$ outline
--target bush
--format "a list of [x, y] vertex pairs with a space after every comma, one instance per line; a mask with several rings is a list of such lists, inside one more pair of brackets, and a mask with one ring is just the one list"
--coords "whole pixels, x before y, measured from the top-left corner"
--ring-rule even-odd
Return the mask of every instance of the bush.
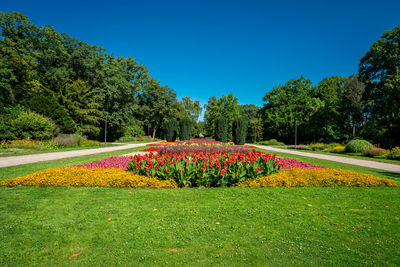
[[0, 114], [0, 140], [12, 140], [17, 139], [19, 134], [19, 130], [14, 126], [12, 117], [10, 115], [6, 114], [2, 114], [1, 116]]
[[216, 119], [215, 124], [215, 138], [218, 142], [219, 141], [226, 143], [227, 142], [228, 132], [228, 128], [227, 121], [224, 117], [220, 117]]
[[84, 140], [82, 141], [80, 146], [83, 147], [99, 147], [100, 145], [101, 144], [97, 141], [93, 140]]
[[145, 134], [144, 129], [143, 131], [143, 126], [141, 122], [134, 120], [133, 119], [130, 123], [130, 125], [126, 127], [124, 132], [124, 136], [133, 137], [144, 136]]
[[60, 145], [58, 146], [65, 147], [73, 147], [78, 146], [78, 140], [75, 136], [71, 135], [67, 135], [67, 136], [64, 135], [60, 135], [53, 139], [53, 141]]
[[237, 118], [239, 119], [235, 119], [233, 122], [232, 130], [233, 142], [238, 145], [242, 145], [245, 143], [247, 134], [247, 120], [246, 120], [243, 118]]
[[325, 144], [321, 143], [317, 143], [315, 144], [310, 144], [310, 147], [312, 151], [322, 151], [326, 149], [327, 148], [329, 147]]
[[337, 153], [343, 153], [345, 150], [346, 149], [345, 146], [337, 146], [333, 148], [332, 147], [332, 152]]
[[52, 138], [54, 133], [56, 129], [54, 124], [50, 120], [39, 114], [29, 111], [25, 112], [21, 112], [19, 115], [12, 123], [15, 128], [18, 129], [18, 137], [24, 139], [30, 139], [47, 140]]
[[180, 140], [189, 140], [191, 139], [192, 131], [192, 123], [190, 119], [189, 118], [185, 118], [181, 121], [180, 126]]
[[366, 140], [358, 139], [353, 139], [355, 140], [351, 140], [346, 146], [346, 150], [345, 151], [349, 153], [362, 153], [366, 150], [370, 150], [373, 149], [373, 145], [367, 141]]
[[400, 147], [397, 147], [393, 148], [390, 152], [387, 157], [389, 159], [396, 160], [400, 160]]
[[172, 119], [165, 121], [164, 125], [164, 129], [166, 137], [166, 140], [169, 142], [173, 142], [176, 140], [178, 132], [177, 122], [175, 119]]
[[385, 150], [381, 149], [367, 149], [369, 150], [365, 150], [363, 153], [364, 156], [371, 157], [381, 156], [385, 154]]
[[286, 145], [282, 142], [280, 142], [275, 139], [271, 139], [267, 141], [256, 142], [261, 145], [272, 145], [282, 146]]

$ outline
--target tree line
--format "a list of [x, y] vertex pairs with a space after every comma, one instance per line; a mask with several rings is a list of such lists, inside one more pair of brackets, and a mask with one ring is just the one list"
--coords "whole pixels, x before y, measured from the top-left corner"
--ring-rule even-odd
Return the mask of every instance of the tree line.
[[400, 25], [392, 30], [386, 32], [372, 45], [370, 49], [360, 61], [358, 73], [347, 77], [334, 76], [325, 78], [314, 86], [312, 81], [303, 77], [291, 79], [285, 83], [274, 87], [266, 93], [263, 98], [264, 104], [262, 108], [252, 105], [239, 105], [237, 98], [230, 94], [219, 99], [211, 97], [205, 107], [206, 130], [209, 136], [215, 131], [215, 120], [220, 117], [228, 119], [228, 127], [232, 127], [234, 118], [245, 117], [249, 123], [247, 139], [253, 141], [259, 138], [268, 139], [277, 139], [289, 143], [294, 143], [295, 133], [295, 124], [298, 128], [298, 135], [300, 142], [346, 142], [351, 139], [358, 138], [364, 138], [383, 147], [393, 147], [400, 144]]
[[107, 122], [108, 140], [115, 140], [122, 136], [139, 136], [148, 135], [165, 139], [167, 135], [198, 137], [202, 135], [219, 139], [217, 125], [226, 125], [227, 141], [234, 140], [236, 127], [245, 128], [247, 142], [273, 138], [289, 143], [294, 143], [294, 128], [297, 123], [300, 142], [343, 142], [360, 136], [385, 147], [400, 145], [400, 26], [386, 32], [371, 47], [360, 62], [358, 73], [347, 77], [332, 76], [324, 79], [315, 85], [304, 77], [294, 78], [269, 90], [263, 98], [264, 104], [262, 108], [252, 104], [240, 105], [238, 99], [231, 94], [223, 95], [219, 98], [212, 96], [204, 107], [204, 121], [198, 121], [203, 108], [198, 101], [187, 96], [178, 101], [174, 90], [161, 84], [150, 75], [146, 67], [138, 63], [131, 57], [115, 57], [104, 49], [58, 32], [52, 26], [35, 26], [24, 14], [17, 12], [0, 13], [0, 140], [24, 137], [16, 130], [22, 128], [21, 123], [39, 122], [48, 130], [50, 124], [42, 119], [47, 118], [59, 133], [80, 133], [94, 139], [103, 139], [104, 129]]
[[[138, 136], [147, 135], [161, 137], [165, 134], [162, 128], [165, 119], [191, 120], [194, 126], [193, 133], [198, 134], [201, 130], [197, 121], [202, 109], [199, 102], [186, 97], [178, 101], [174, 90], [167, 86], [163, 86], [150, 75], [146, 67], [138, 63], [131, 57], [117, 57], [107, 53], [105, 49], [79, 40], [64, 33], [60, 33], [50, 26], [37, 26], [31, 23], [26, 16], [18, 12], [0, 12], [0, 19], [0, 114], [0, 139], [22, 138], [10, 121], [15, 122], [20, 114], [35, 116], [39, 114], [49, 119], [55, 125], [58, 132], [65, 133], [79, 133], [94, 139], [103, 138], [104, 128], [107, 122], [108, 140], [114, 140], [124, 135]], [[31, 121], [38, 121], [36, 116]]]

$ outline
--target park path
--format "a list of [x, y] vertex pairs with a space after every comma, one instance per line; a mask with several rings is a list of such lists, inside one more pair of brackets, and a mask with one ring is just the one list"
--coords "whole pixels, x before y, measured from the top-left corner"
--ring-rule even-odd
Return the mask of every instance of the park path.
[[400, 165], [380, 162], [373, 161], [369, 160], [365, 160], [338, 156], [321, 154], [305, 152], [298, 151], [285, 149], [261, 145], [250, 144], [258, 148], [259, 148], [271, 151], [279, 152], [315, 158], [332, 161], [348, 164], [355, 165], [372, 168], [379, 169], [400, 174]]
[[144, 146], [150, 143], [140, 143], [136, 144], [129, 144], [118, 146], [108, 147], [93, 149], [88, 149], [69, 151], [60, 152], [56, 152], [37, 154], [26, 155], [5, 157], [0, 157], [0, 168], [19, 165], [39, 162], [44, 161], [55, 160], [73, 157], [82, 156], [93, 154], [116, 151]]

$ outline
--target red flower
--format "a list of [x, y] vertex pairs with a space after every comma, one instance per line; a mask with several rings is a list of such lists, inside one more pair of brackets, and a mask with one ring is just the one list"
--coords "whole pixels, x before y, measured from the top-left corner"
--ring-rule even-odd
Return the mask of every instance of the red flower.
[[205, 170], [206, 168], [206, 163], [203, 163], [202, 166], [202, 170]]
[[221, 176], [224, 176], [226, 174], [227, 170], [225, 168], [221, 170]]

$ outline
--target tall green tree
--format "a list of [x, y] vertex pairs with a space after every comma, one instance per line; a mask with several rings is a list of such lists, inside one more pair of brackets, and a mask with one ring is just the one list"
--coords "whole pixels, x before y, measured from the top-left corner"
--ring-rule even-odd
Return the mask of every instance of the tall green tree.
[[[242, 117], [246, 117], [248, 124], [247, 135], [246, 139], [249, 140], [255, 141], [255, 137], [262, 138], [262, 128], [261, 109], [260, 107], [253, 104], [246, 104], [240, 106]], [[261, 121], [261, 127], [259, 123], [259, 122]]]
[[161, 86], [158, 81], [151, 78], [145, 86], [143, 90], [138, 97], [139, 98], [140, 110], [139, 111], [142, 117], [142, 119], [151, 131], [152, 133], [152, 137], [155, 138], [157, 133], [161, 135], [158, 130], [160, 130], [164, 120], [173, 118], [175, 119], [179, 118], [180, 110], [181, 106], [177, 101], [175, 92], [170, 88], [166, 86]]
[[370, 48], [370, 49], [361, 60], [359, 66], [359, 76], [361, 80], [366, 85], [364, 97], [366, 101], [370, 119], [378, 124], [372, 127], [378, 126], [384, 129], [381, 136], [376, 137], [376, 142], [381, 142], [388, 146], [392, 146], [400, 143], [400, 88], [397, 83], [400, 73], [400, 25], [395, 28], [384, 33]]
[[349, 112], [351, 125], [352, 129], [352, 136], [355, 137], [357, 128], [359, 129], [363, 124], [365, 117], [363, 112], [364, 104], [363, 95], [365, 91], [365, 84], [358, 79], [358, 75], [351, 75], [347, 80], [345, 84], [345, 96], [344, 103], [345, 109]]
[[241, 113], [240, 107], [238, 103], [238, 99], [231, 94], [227, 95], [223, 95], [218, 99], [214, 96], [210, 98], [208, 102], [205, 106], [206, 111], [204, 116], [206, 124], [206, 131], [208, 136], [214, 136], [215, 130], [215, 122], [217, 118], [221, 117], [225, 117], [227, 121], [228, 139], [232, 141], [232, 123], [234, 119], [240, 117]]
[[320, 100], [319, 107], [309, 119], [301, 128], [301, 133], [304, 141], [321, 141], [328, 142], [345, 140], [349, 137], [348, 130], [348, 120], [349, 114], [348, 110], [344, 109], [345, 91], [346, 77], [341, 77], [334, 76], [325, 78], [317, 85], [310, 88], [308, 93], [311, 98]]
[[264, 138], [268, 139], [273, 138], [282, 140], [286, 142], [294, 142], [294, 131], [295, 121], [300, 126], [305, 125], [321, 106], [321, 102], [319, 98], [312, 97], [310, 93], [311, 89], [311, 81], [302, 77], [295, 79], [291, 79], [283, 85], [276, 86], [264, 96], [263, 101], [265, 101], [264, 107], [262, 109], [262, 118], [264, 125]]

